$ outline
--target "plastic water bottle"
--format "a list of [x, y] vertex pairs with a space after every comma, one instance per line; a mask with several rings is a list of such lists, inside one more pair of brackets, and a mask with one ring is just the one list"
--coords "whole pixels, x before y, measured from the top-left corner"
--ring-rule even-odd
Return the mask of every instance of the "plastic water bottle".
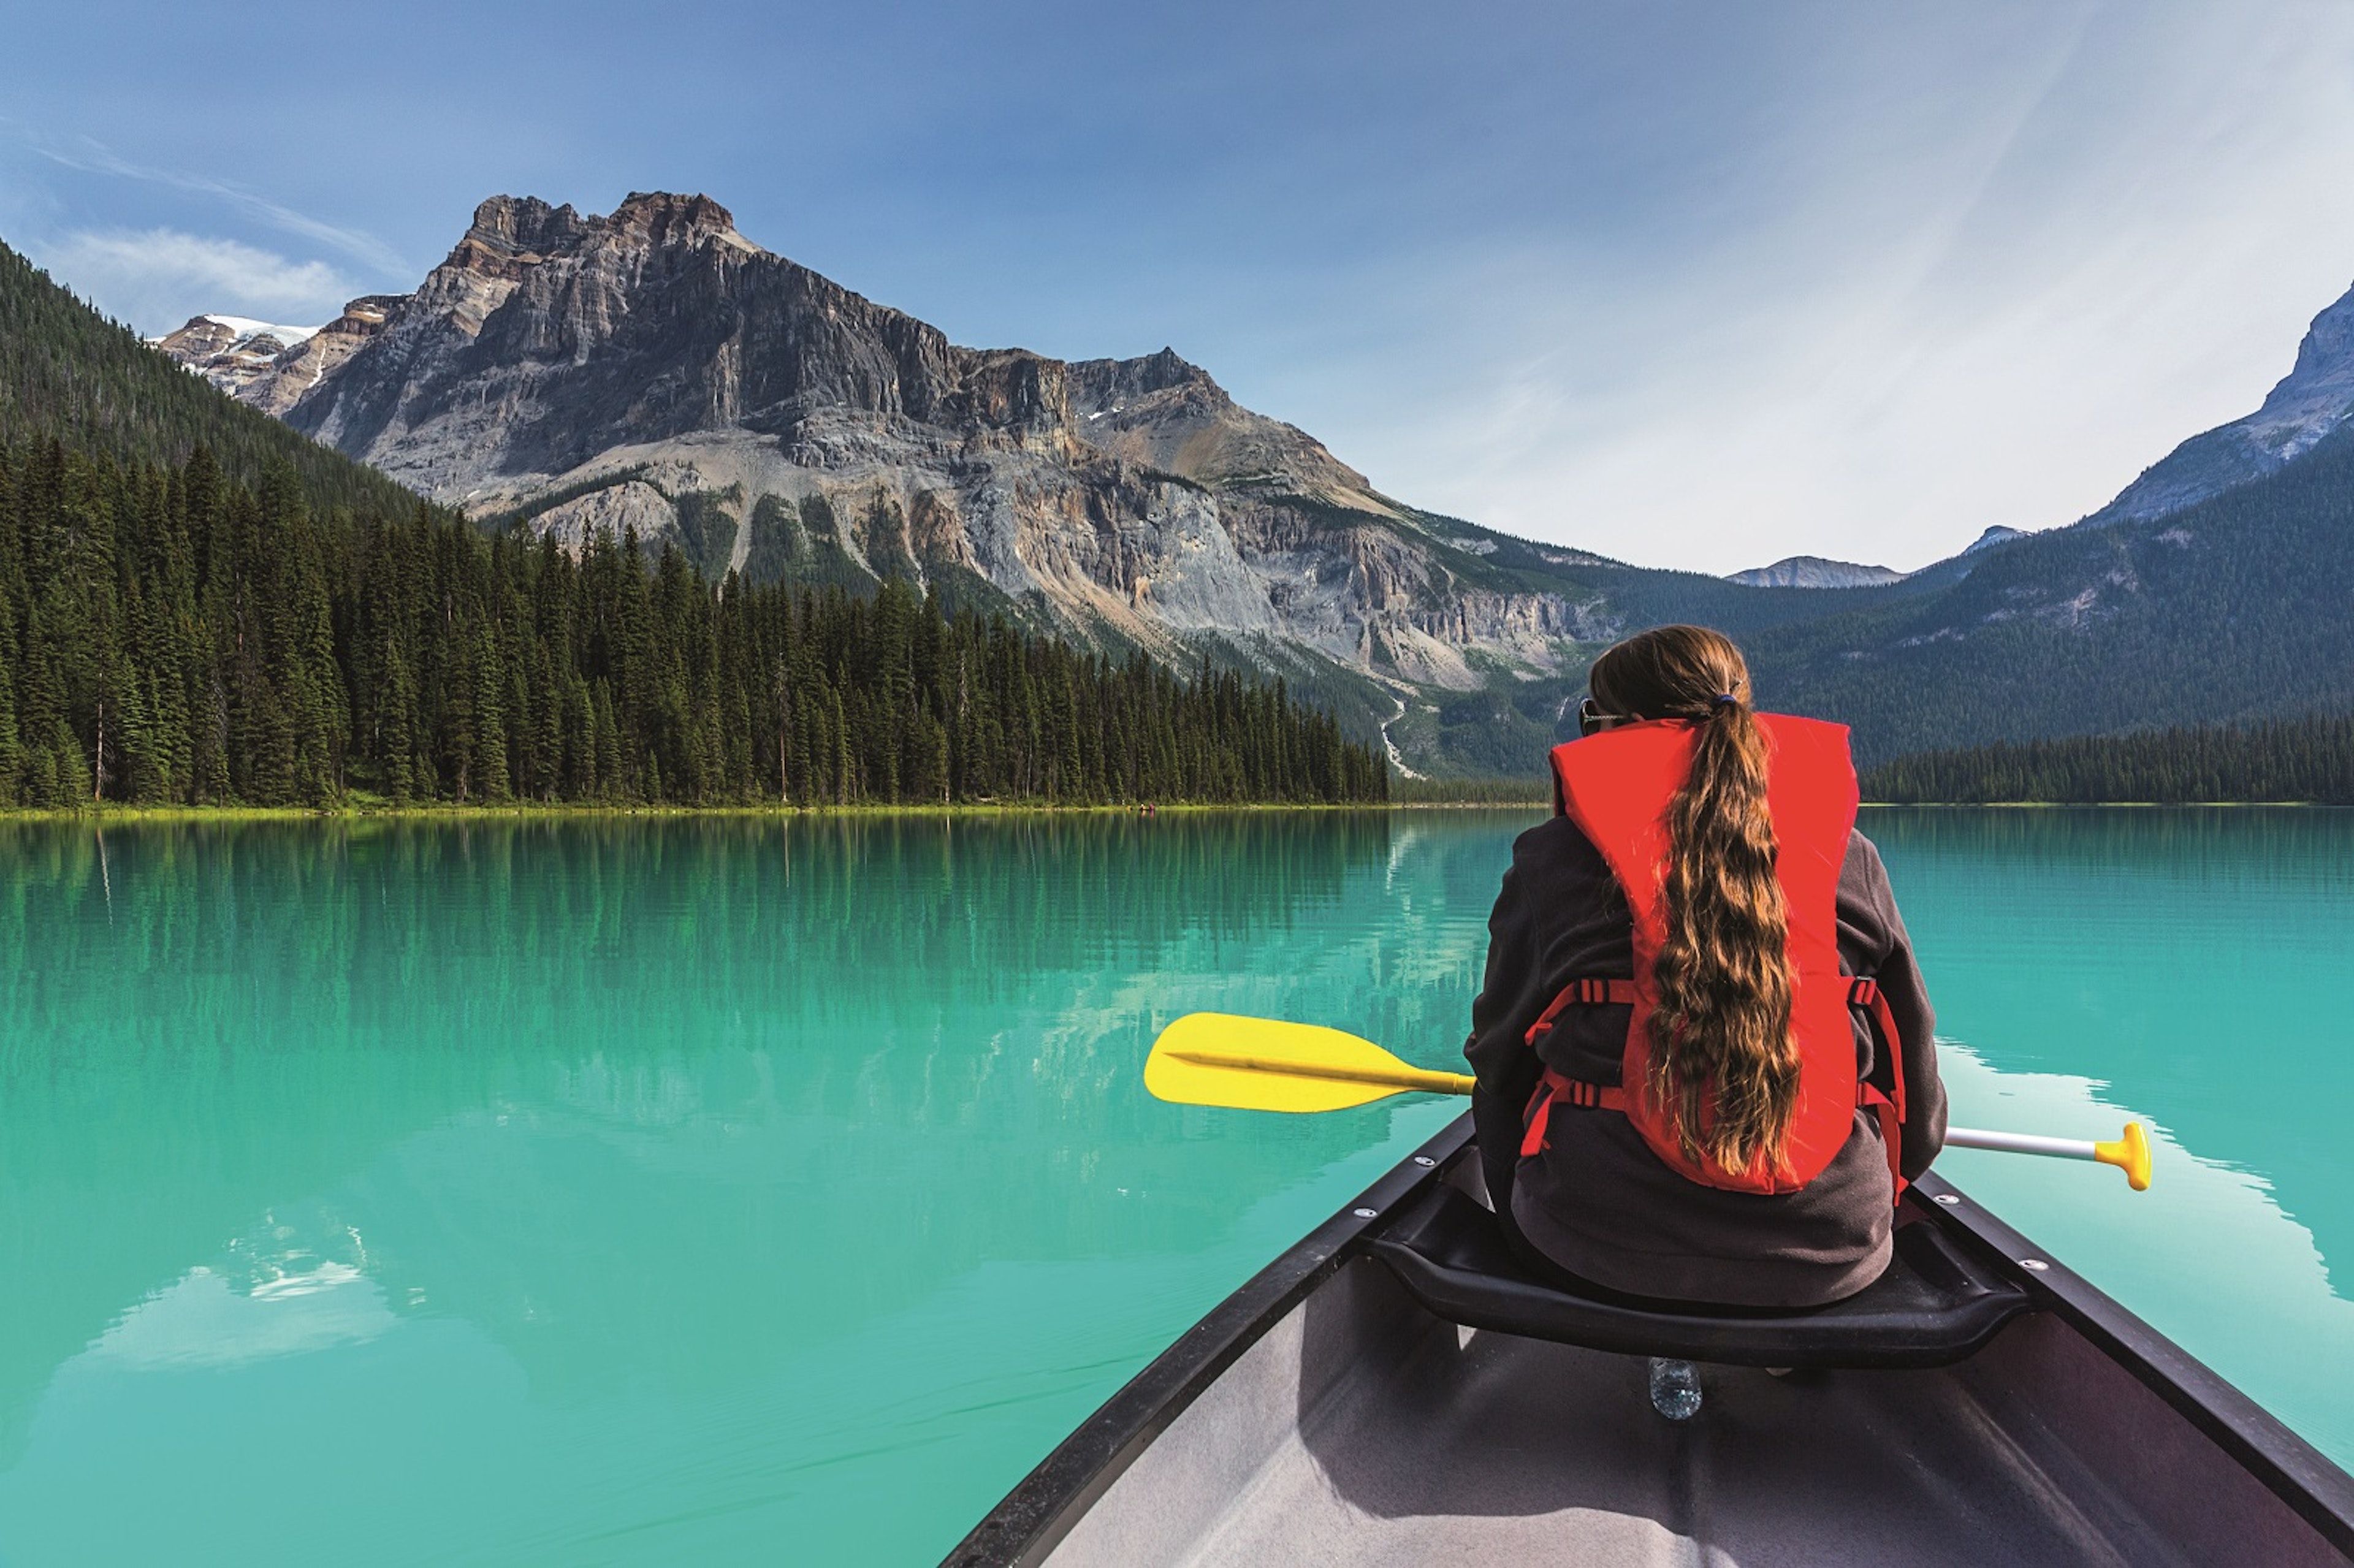
[[1683, 1422], [1695, 1415], [1702, 1407], [1702, 1394], [1695, 1366], [1691, 1361], [1653, 1357], [1649, 1363], [1649, 1385], [1650, 1401], [1659, 1414], [1670, 1421]]

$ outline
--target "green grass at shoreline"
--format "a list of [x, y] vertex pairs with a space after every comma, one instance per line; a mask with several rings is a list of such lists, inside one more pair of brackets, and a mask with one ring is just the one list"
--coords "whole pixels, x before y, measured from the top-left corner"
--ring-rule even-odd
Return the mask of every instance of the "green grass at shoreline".
[[2330, 803], [2306, 800], [2218, 800], [2167, 801], [2139, 800], [2052, 801], [2041, 800], [1965, 801], [1862, 801], [1862, 808], [1881, 810], [2325, 810], [2350, 809]]
[[[485, 805], [345, 805], [325, 808], [227, 806], [211, 807], [101, 805], [64, 809], [0, 809], [0, 822], [80, 822], [94, 825], [186, 822], [437, 821], [455, 821], [683, 819], [825, 819], [885, 817], [985, 818], [1009, 816], [1128, 816], [1232, 813], [1337, 813], [1486, 810], [1524, 812], [1543, 808], [1543, 801], [1474, 799], [1355, 803], [1278, 802], [1157, 804], [1150, 814], [1135, 805], [1026, 802], [964, 802], [952, 804], [757, 805], [697, 806], [506, 803]], [[2096, 801], [1902, 802], [1866, 800], [1865, 810], [2065, 811], [2094, 810], [2323, 810], [2354, 809], [2305, 801]]]
[[148, 822], [435, 820], [469, 821], [556, 819], [737, 818], [822, 819], [850, 817], [986, 817], [1016, 815], [1130, 816], [1250, 812], [1315, 813], [1467, 810], [1529, 810], [1534, 802], [1469, 801], [1189, 803], [1157, 804], [1150, 814], [1134, 805], [1087, 805], [1018, 802], [970, 802], [942, 805], [875, 804], [806, 806], [748, 805], [732, 806], [534, 804], [292, 807], [86, 806], [70, 809], [0, 809], [0, 822], [86, 822], [97, 825]]

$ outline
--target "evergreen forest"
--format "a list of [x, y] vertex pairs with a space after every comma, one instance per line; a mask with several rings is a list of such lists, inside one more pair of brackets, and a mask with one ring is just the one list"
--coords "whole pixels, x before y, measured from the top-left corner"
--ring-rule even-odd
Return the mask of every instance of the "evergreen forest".
[[899, 581], [872, 590], [705, 581], [673, 546], [651, 554], [631, 538], [595, 540], [578, 558], [519, 531], [493, 535], [189, 376], [0, 246], [0, 807], [91, 804], [324, 806], [347, 801], [824, 805], [942, 802], [1350, 802], [1386, 799], [1387, 763], [1284, 687], [1202, 667], [1183, 679], [1139, 653], [1117, 659], [968, 610], [953, 614]]
[[55, 439], [72, 450], [130, 464], [177, 464], [201, 445], [230, 476], [255, 486], [272, 464], [289, 467], [313, 505], [332, 509], [403, 514], [418, 498], [390, 477], [299, 435], [276, 419], [220, 393], [145, 345], [132, 329], [101, 316], [5, 244], [0, 246], [0, 444], [27, 445]]
[[2354, 806], [2354, 716], [2319, 716], [2239, 725], [2211, 725], [2106, 736], [2079, 736], [1920, 753], [1868, 770], [1861, 782], [1866, 800], [1896, 803], [2297, 802]]
[[[352, 800], [671, 802], [1383, 799], [1392, 786], [1370, 732], [1369, 686], [1352, 671], [1299, 657], [1285, 686], [1198, 669], [1182, 676], [1046, 640], [1002, 596], [937, 603], [822, 560], [782, 564], [754, 550], [744, 584], [697, 574], [726, 560], [686, 518], [671, 560], [616, 539], [561, 560], [531, 539], [525, 513], [471, 524], [186, 374], [0, 245], [0, 801], [315, 802]], [[1631, 627], [1697, 618], [1740, 638], [1768, 705], [1847, 722], [1880, 800], [2344, 800], [2341, 731], [2294, 720], [2354, 705], [2354, 642], [2344, 610], [2354, 575], [2354, 429], [2340, 429], [2287, 467], [2161, 519], [2052, 530], [1934, 567], [1894, 586], [1847, 590], [1764, 589], [1596, 561], [1575, 570]], [[1547, 680], [1491, 673], [1478, 690], [1434, 692], [1390, 722], [1391, 737], [1472, 778], [1411, 783], [1416, 799], [1542, 795], [1543, 758], [1585, 673], [1575, 650]], [[1557, 592], [1565, 579], [1537, 545], [1511, 541], [1450, 563], [1469, 586]], [[1342, 730], [1320, 711], [1329, 698], [1357, 716]]]
[[1887, 589], [1829, 590], [1829, 598], [1857, 594], [1857, 609], [1743, 637], [1742, 643], [1767, 705], [1851, 725], [1859, 760], [1868, 765], [1966, 746], [2229, 723], [2255, 726], [2354, 705], [2354, 425], [2324, 438], [2292, 464], [2161, 518], [2052, 529], [1938, 567]]
[[705, 581], [673, 547], [652, 560], [633, 537], [596, 539], [577, 561], [551, 540], [482, 534], [458, 517], [413, 504], [404, 515], [315, 514], [290, 467], [270, 466], [257, 488], [229, 479], [205, 448], [176, 468], [122, 464], [51, 441], [0, 452], [0, 804], [53, 807], [103, 800], [154, 804], [332, 805], [362, 791], [387, 801], [841, 804], [973, 801], [1372, 801], [1386, 799], [1386, 762], [1285, 691], [1204, 667], [1184, 681], [1139, 653], [1119, 661], [967, 611], [953, 618], [898, 580], [870, 595]]

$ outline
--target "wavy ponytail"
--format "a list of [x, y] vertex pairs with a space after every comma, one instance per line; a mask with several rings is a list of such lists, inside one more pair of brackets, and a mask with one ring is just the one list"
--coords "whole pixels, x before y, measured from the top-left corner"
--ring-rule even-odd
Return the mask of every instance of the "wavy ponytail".
[[1792, 1030], [1794, 983], [1787, 946], [1787, 915], [1776, 865], [1777, 844], [1766, 798], [1766, 741], [1750, 708], [1751, 686], [1744, 661], [1732, 641], [1707, 628], [1669, 626], [1640, 633], [1606, 652], [1589, 673], [1589, 688], [1602, 708], [1645, 718], [1681, 717], [1696, 724], [1697, 739], [1691, 776], [1668, 810], [1669, 859], [1663, 889], [1665, 939], [1654, 970], [1661, 999], [1650, 1020], [1650, 1090], [1689, 1158], [1739, 1171], [1782, 1161], [1799, 1087], [1799, 1055]]

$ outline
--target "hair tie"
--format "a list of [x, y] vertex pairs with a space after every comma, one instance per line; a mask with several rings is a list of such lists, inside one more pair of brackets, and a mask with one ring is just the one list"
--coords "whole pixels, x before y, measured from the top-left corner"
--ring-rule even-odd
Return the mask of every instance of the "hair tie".
[[1712, 703], [1717, 705], [1738, 705], [1739, 699], [1734, 694], [1726, 693], [1715, 695], [1712, 699]]

